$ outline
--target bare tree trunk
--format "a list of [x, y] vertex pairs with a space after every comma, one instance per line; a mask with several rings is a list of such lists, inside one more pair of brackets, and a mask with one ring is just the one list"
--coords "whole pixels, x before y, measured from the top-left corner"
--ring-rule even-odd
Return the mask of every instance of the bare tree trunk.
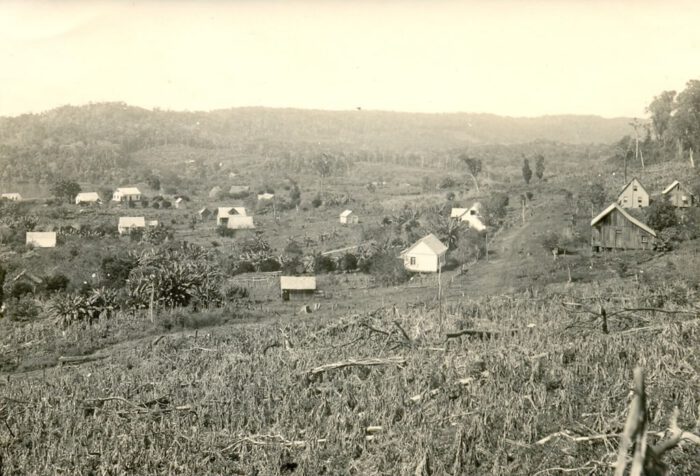
[[479, 186], [475, 175], [474, 174], [470, 174], [473, 180], [477, 193], [479, 192]]
[[693, 168], [695, 167], [694, 162], [693, 154], [693, 150], [691, 146], [689, 149], [689, 158], [692, 169]]

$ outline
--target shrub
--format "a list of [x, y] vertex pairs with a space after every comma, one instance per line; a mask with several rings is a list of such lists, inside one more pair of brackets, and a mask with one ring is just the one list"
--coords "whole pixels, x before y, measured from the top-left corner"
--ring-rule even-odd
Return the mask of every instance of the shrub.
[[255, 267], [252, 262], [243, 260], [244, 261], [240, 261], [236, 264], [233, 275], [238, 274], [255, 272]]
[[216, 230], [217, 234], [222, 237], [233, 238], [235, 235], [236, 230], [232, 229], [229, 228], [223, 225], [219, 225]]
[[62, 274], [56, 274], [49, 277], [45, 278], [44, 285], [47, 292], [52, 293], [60, 291], [65, 291], [69, 283], [69, 278]]
[[323, 202], [320, 196], [321, 195], [317, 195], [312, 199], [311, 204], [314, 208], [317, 208], [321, 206]]
[[6, 315], [11, 321], [28, 321], [36, 319], [39, 315], [40, 309], [35, 300], [30, 294], [25, 294], [18, 298], [10, 299], [7, 304]]
[[401, 260], [397, 259], [394, 252], [389, 251], [384, 251], [376, 254], [366, 260], [360, 264], [361, 269], [366, 269], [376, 280], [380, 285], [394, 285], [402, 283], [408, 280], [410, 275], [405, 269]]
[[103, 258], [101, 265], [101, 272], [102, 284], [114, 288], [119, 288], [124, 285], [132, 269], [136, 268], [137, 262], [136, 258], [130, 255], [119, 255], [115, 256], [110, 256]]
[[326, 273], [333, 272], [336, 267], [335, 262], [330, 257], [322, 255], [317, 255], [314, 259], [314, 271], [317, 273]]
[[18, 299], [25, 295], [32, 294], [35, 292], [33, 286], [28, 283], [21, 281], [14, 283], [10, 291], [10, 298]]
[[261, 272], [269, 272], [278, 271], [282, 268], [278, 260], [272, 257], [261, 260], [258, 265], [258, 270]]
[[168, 209], [172, 207], [172, 203], [171, 202], [167, 200], [163, 200], [161, 203], [161, 207], [165, 209]]
[[662, 231], [667, 228], [676, 226], [678, 223], [678, 219], [675, 208], [668, 200], [656, 200], [647, 208], [647, 224], [653, 229], [658, 232]]
[[340, 258], [339, 267], [342, 271], [351, 271], [357, 269], [358, 265], [358, 260], [355, 254], [347, 253]]

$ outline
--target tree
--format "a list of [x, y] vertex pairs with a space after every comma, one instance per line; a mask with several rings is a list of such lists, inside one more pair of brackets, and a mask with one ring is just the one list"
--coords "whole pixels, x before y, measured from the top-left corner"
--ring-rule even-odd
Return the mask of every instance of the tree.
[[149, 175], [146, 179], [146, 183], [151, 189], [156, 191], [160, 190], [161, 184], [160, 178], [154, 175]]
[[540, 155], [539, 154], [536, 158], [535, 174], [539, 180], [542, 180], [544, 175], [545, 166], [544, 161], [544, 156]]
[[676, 91], [664, 91], [653, 99], [646, 110], [651, 116], [652, 124], [657, 141], [663, 142], [667, 137], [667, 132], [669, 128], [673, 111], [675, 106], [674, 101], [676, 95]]
[[465, 154], [460, 155], [460, 161], [466, 164], [468, 171], [472, 178], [475, 187], [477, 192], [479, 191], [479, 187], [477, 179], [482, 170], [482, 163], [481, 159], [474, 158], [470, 157]]
[[80, 185], [74, 181], [63, 179], [59, 179], [53, 183], [50, 189], [51, 193], [59, 200], [65, 200], [70, 203], [74, 202], [75, 199], [78, 193], [80, 193], [81, 189]]
[[670, 128], [675, 139], [679, 142], [680, 148], [689, 151], [689, 159], [692, 167], [694, 167], [693, 153], [700, 148], [700, 80], [692, 80], [687, 83], [685, 90], [678, 94], [676, 101], [677, 106], [675, 112], [672, 117]]
[[529, 183], [532, 177], [532, 171], [529, 164], [529, 160], [526, 158], [523, 159], [523, 164], [522, 171], [524, 180], [526, 184], [530, 184]]
[[647, 210], [647, 224], [653, 229], [658, 232], [662, 231], [667, 228], [673, 227], [678, 224], [678, 219], [675, 208], [668, 200], [655, 200]]

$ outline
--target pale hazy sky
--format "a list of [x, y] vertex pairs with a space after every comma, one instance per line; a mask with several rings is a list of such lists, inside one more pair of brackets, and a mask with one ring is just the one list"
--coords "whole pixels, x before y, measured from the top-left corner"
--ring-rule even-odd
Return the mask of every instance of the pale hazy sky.
[[203, 110], [241, 106], [264, 106], [333, 109], [373, 109], [430, 112], [487, 112], [515, 116], [572, 113], [641, 117], [651, 97], [666, 89], [681, 90], [688, 79], [700, 78], [700, 1], [504, 1], [301, 1], [277, 2], [261, 0], [192, 2], [32, 2], [10, 3], [0, 0], [0, 116], [41, 111], [62, 105], [116, 100], [148, 108]]

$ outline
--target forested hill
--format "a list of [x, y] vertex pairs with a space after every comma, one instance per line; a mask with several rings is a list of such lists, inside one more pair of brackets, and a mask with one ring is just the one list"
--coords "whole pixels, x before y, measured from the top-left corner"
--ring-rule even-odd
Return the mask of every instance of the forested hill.
[[65, 106], [44, 113], [0, 118], [0, 181], [17, 180], [48, 180], [54, 174], [71, 175], [86, 180], [117, 170], [136, 165], [132, 163], [134, 153], [154, 147], [179, 145], [202, 149], [226, 149], [232, 153], [257, 154], [273, 157], [278, 154], [324, 149], [349, 152], [364, 150], [403, 152], [446, 150], [477, 144], [510, 144], [543, 140], [574, 144], [585, 143], [611, 143], [629, 132], [629, 118], [606, 119], [594, 116], [550, 116], [535, 118], [514, 118], [485, 114], [427, 114], [369, 111], [329, 111], [257, 108], [240, 108], [202, 112], [181, 112], [143, 109], [119, 103], [103, 103], [77, 107]]

